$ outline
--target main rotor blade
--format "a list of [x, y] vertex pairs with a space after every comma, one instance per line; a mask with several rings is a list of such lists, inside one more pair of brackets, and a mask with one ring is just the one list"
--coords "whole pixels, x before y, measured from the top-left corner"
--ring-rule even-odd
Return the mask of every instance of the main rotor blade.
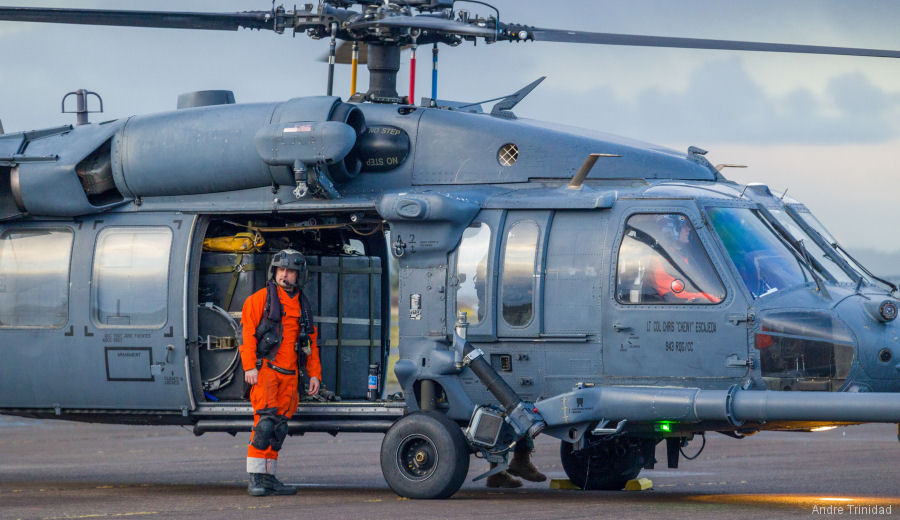
[[496, 30], [456, 21], [423, 15], [417, 16], [401, 16], [389, 16], [382, 19], [357, 22], [349, 24], [346, 29], [351, 30], [370, 27], [400, 27], [414, 29], [430, 30], [467, 36], [490, 37], [496, 37]]
[[226, 13], [108, 10], [47, 8], [0, 7], [0, 20], [53, 23], [117, 26], [189, 29], [222, 30], [236, 31], [240, 28], [259, 29], [275, 29], [274, 16], [271, 11], [254, 11]]
[[798, 53], [879, 57], [900, 58], [900, 51], [873, 49], [773, 43], [706, 39], [603, 33], [537, 28], [525, 28], [538, 41], [578, 43], [632, 46], [664, 47], [698, 49], [729, 50]]

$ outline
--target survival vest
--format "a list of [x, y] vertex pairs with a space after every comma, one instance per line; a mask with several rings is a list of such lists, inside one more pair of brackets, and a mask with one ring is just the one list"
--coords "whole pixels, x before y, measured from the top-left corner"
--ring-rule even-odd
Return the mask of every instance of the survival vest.
[[[256, 364], [257, 370], [261, 367], [263, 358], [272, 361], [277, 353], [283, 340], [283, 328], [282, 319], [284, 312], [277, 291], [277, 284], [270, 279], [266, 285], [266, 301], [263, 314], [255, 333], [255, 337], [257, 341], [257, 360]], [[311, 353], [310, 336], [314, 330], [309, 302], [302, 290], [298, 290], [301, 304], [299, 323], [300, 328], [295, 346], [298, 356], [298, 367], [305, 367], [306, 357]]]

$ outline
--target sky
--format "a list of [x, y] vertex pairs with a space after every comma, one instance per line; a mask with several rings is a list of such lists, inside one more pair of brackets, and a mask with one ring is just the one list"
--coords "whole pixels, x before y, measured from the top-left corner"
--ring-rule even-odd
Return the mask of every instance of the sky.
[[[807, 204], [835, 236], [849, 248], [900, 251], [897, 204], [900, 174], [900, 60], [894, 59], [585, 45], [530, 42], [441, 48], [439, 98], [476, 101], [511, 93], [540, 76], [549, 77], [514, 110], [520, 116], [590, 128], [684, 150], [691, 144], [708, 150], [710, 162], [745, 164], [749, 168], [725, 170], [726, 176], [740, 182], [762, 182]], [[273, 101], [325, 93], [327, 65], [317, 60], [327, 52], [328, 42], [258, 31], [229, 32], [0, 23], [0, 117], [7, 132], [47, 127], [74, 122], [74, 115], [59, 113], [63, 94], [83, 87], [103, 96], [105, 113], [91, 117], [101, 120], [174, 109], [178, 94], [195, 90], [232, 89], [238, 102]], [[702, 0], [561, 1], [495, 0], [503, 21], [561, 29], [900, 50], [900, 3], [893, 0], [812, 0], [733, 2]], [[125, 2], [95, 0], [29, 1], [0, 0], [4, 5], [202, 11], [266, 10], [272, 6], [267, 0], [132, 0]], [[430, 91], [430, 48], [420, 50], [416, 97]], [[337, 68], [335, 94], [349, 97], [349, 66]], [[404, 54], [397, 87], [403, 93], [408, 89], [408, 54]], [[459, 3], [457, 7], [488, 14], [481, 6]], [[362, 88], [368, 83], [364, 67], [359, 75]]]

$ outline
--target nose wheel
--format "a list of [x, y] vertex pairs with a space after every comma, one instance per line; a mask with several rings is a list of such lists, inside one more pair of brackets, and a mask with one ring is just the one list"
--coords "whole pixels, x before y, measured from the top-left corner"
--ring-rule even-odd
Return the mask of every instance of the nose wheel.
[[460, 488], [468, 472], [470, 451], [459, 425], [438, 412], [415, 412], [400, 419], [386, 432], [381, 449], [381, 464], [384, 477], [391, 489], [400, 496], [419, 499], [448, 498]]

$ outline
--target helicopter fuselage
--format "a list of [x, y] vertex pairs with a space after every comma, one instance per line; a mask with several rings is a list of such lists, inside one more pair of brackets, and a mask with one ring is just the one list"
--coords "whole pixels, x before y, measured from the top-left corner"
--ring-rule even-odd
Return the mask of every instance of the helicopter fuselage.
[[[550, 403], [578, 387], [675, 388], [720, 391], [900, 392], [897, 325], [878, 305], [894, 305], [892, 295], [830, 244], [804, 205], [757, 187], [727, 182], [695, 147], [685, 154], [608, 135], [525, 120], [437, 108], [344, 103], [329, 96], [265, 104], [205, 106], [111, 122], [0, 136], [3, 223], [0, 227], [0, 342], [5, 346], [0, 411], [13, 414], [115, 422], [195, 424], [199, 432], [247, 430], [249, 408], [240, 400], [238, 366], [227, 382], [210, 374], [230, 366], [216, 360], [236, 345], [209, 331], [208, 310], [216, 306], [222, 319], [240, 309], [234, 287], [216, 294], [206, 276], [257, 271], [275, 244], [294, 245], [317, 260], [317, 305], [337, 304], [334, 310], [317, 309], [321, 337], [333, 341], [330, 384], [349, 401], [364, 400], [369, 365], [388, 366], [391, 297], [386, 271], [392, 255], [398, 262], [399, 381], [406, 401], [359, 409], [371, 422], [345, 411], [299, 414], [292, 431], [383, 431], [404, 411], [436, 409], [465, 424], [477, 406], [496, 404], [496, 398], [453, 350], [455, 327], [525, 403]], [[893, 419], [889, 410], [882, 418], [755, 418], [732, 422], [700, 417], [679, 422], [670, 432], [807, 427], [815, 424]], [[269, 246], [236, 253], [252, 255], [253, 270], [231, 253], [207, 249], [203, 240], [248, 230], [267, 239]], [[679, 418], [664, 415], [631, 425], [631, 432], [657, 435], [656, 423]], [[589, 154], [601, 155], [584, 180], [574, 180]], [[611, 418], [598, 411], [582, 420], [583, 426]], [[363, 261], [365, 271], [343, 271], [345, 264]], [[358, 317], [341, 313], [365, 302]], [[218, 271], [209, 266], [236, 262]], [[242, 290], [260, 289], [258, 280]]]

